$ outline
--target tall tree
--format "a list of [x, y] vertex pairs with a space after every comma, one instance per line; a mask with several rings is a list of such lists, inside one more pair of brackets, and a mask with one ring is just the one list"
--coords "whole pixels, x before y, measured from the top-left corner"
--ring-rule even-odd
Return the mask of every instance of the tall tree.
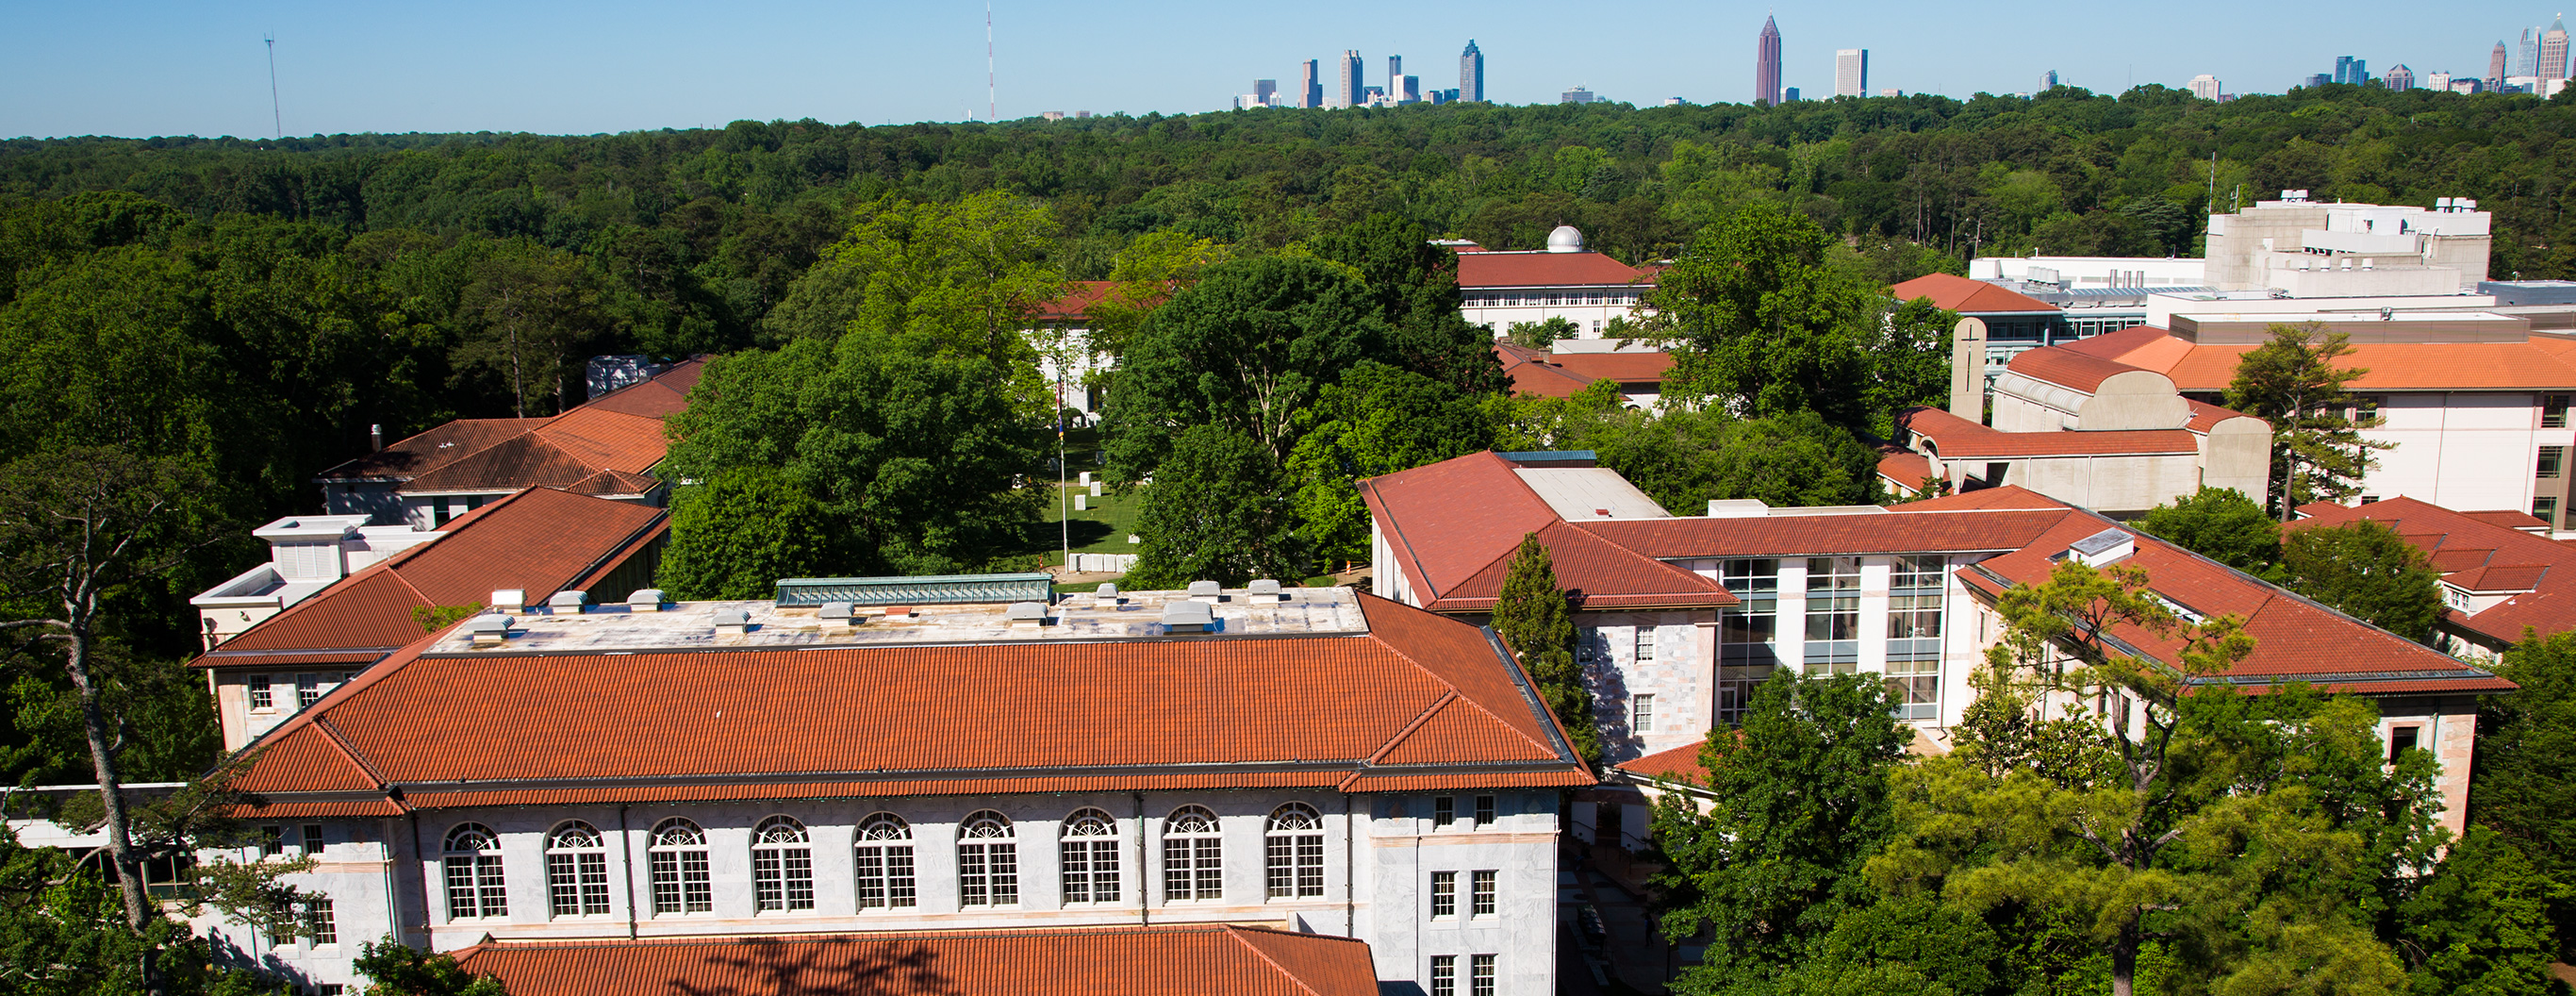
[[2142, 530], [2238, 570], [2262, 576], [2280, 560], [2281, 543], [2275, 523], [2255, 500], [2236, 490], [2203, 486], [2196, 492], [2149, 510], [2137, 523]]
[[1331, 232], [1316, 240], [1312, 248], [1318, 257], [1351, 267], [1363, 277], [1387, 334], [1389, 361], [1466, 393], [1488, 393], [1507, 386], [1492, 350], [1492, 333], [1463, 319], [1455, 252], [1431, 242], [1433, 232], [1394, 214], [1378, 213], [1353, 226]]
[[2394, 445], [2366, 440], [2359, 431], [2377, 423], [2373, 419], [2348, 417], [2346, 412], [2358, 403], [2346, 386], [2368, 370], [2334, 365], [2351, 352], [2347, 333], [2331, 332], [2314, 322], [2295, 325], [2270, 325], [2271, 340], [2243, 356], [2225, 395], [2228, 406], [2266, 420], [2274, 427], [2270, 500], [2281, 522], [2292, 521], [2299, 506], [2318, 500], [2343, 501], [2361, 493], [2361, 479], [2375, 462], [2371, 453]]
[[[223, 540], [227, 530], [210, 481], [188, 465], [172, 460], [139, 458], [114, 449], [82, 448], [18, 460], [0, 467], [0, 598], [12, 611], [0, 631], [34, 636], [24, 651], [58, 663], [79, 694], [82, 726], [100, 801], [107, 850], [115, 866], [127, 927], [140, 934], [159, 915], [144, 889], [144, 869], [122, 785], [122, 717], [109, 714], [101, 646], [116, 622], [104, 609], [133, 587], [178, 568], [194, 549]], [[147, 951], [139, 967], [146, 991], [159, 991], [155, 953]]]
[[1706, 991], [1773, 974], [1799, 962], [1846, 912], [1868, 905], [1871, 892], [1862, 870], [1892, 832], [1888, 779], [1914, 735], [1911, 727], [1897, 721], [1886, 684], [1876, 675], [1847, 675], [1810, 679], [1782, 666], [1757, 690], [1741, 725], [1712, 728], [1699, 757], [1716, 804], [1706, 816], [1682, 793], [1667, 793], [1655, 806], [1652, 831], [1668, 868], [1652, 880], [1667, 896], [1659, 929], [1675, 942], [1706, 928], [1716, 933], [1705, 966], [1685, 970], [1684, 985]]
[[1575, 654], [1577, 636], [1568, 592], [1560, 588], [1553, 571], [1551, 554], [1534, 533], [1526, 534], [1511, 562], [1490, 619], [1495, 632], [1524, 664], [1541, 694], [1587, 764], [1599, 762], [1603, 741], [1592, 715], [1593, 701]]
[[2409, 639], [2429, 644], [2435, 641], [2433, 626], [2443, 606], [2437, 578], [2424, 554], [2387, 525], [2372, 520], [2358, 520], [2341, 526], [2291, 530], [2282, 549], [2283, 584], [2292, 590]]
[[1863, 387], [1871, 382], [1871, 319], [1877, 317], [1877, 295], [1859, 281], [1826, 265], [1826, 252], [1833, 240], [1810, 219], [1766, 205], [1745, 206], [1701, 231], [1681, 258], [1662, 273], [1647, 299], [1656, 314], [1646, 327], [1678, 345], [1675, 365], [1666, 378], [1666, 393], [1682, 399], [1713, 399], [1724, 411], [1748, 417], [1768, 417], [1812, 409], [1843, 425], [1867, 424]]
[[1307, 258], [1261, 257], [1210, 266], [1200, 280], [1154, 313], [1122, 359], [1104, 415], [1110, 434], [1109, 457], [1112, 474], [1131, 482], [1155, 471], [1186, 428], [1215, 424], [1256, 442], [1270, 453], [1274, 466], [1284, 462], [1302, 434], [1297, 414], [1359, 359], [1385, 359], [1385, 330], [1366, 286], [1335, 265]]
[[1122, 355], [1128, 342], [1142, 329], [1146, 317], [1177, 294], [1197, 282], [1207, 268], [1237, 257], [1233, 245], [1176, 231], [1154, 231], [1139, 236], [1115, 256], [1108, 278], [1113, 286], [1089, 307], [1091, 347], [1110, 356]]
[[811, 491], [779, 470], [765, 467], [734, 467], [679, 491], [673, 503], [669, 552], [660, 565], [657, 582], [681, 600], [769, 598], [778, 579], [790, 577], [832, 576], [850, 569], [847, 538], [834, 528], [834, 520]]
[[1296, 489], [1294, 507], [1315, 552], [1329, 563], [1369, 559], [1370, 516], [1356, 489], [1356, 480], [1413, 468], [1491, 448], [1493, 435], [1484, 412], [1456, 389], [1422, 375], [1366, 359], [1345, 371], [1340, 382], [1323, 389], [1315, 404], [1298, 415], [1310, 423], [1285, 467]]
[[2421, 881], [2394, 914], [2402, 925], [2396, 947], [2412, 968], [2412, 992], [2425, 996], [2500, 996], [2551, 991], [2550, 963], [2558, 952], [2550, 917], [2550, 905], [2576, 900], [2576, 886], [2548, 877], [2507, 838], [2485, 827], [2472, 827], [2464, 838], [2449, 849], [2434, 872]]
[[2550, 898], [2550, 913], [2562, 947], [2559, 960], [2576, 959], [2576, 808], [2566, 803], [2576, 796], [2576, 631], [2546, 636], [2531, 634], [2505, 654], [2497, 673], [2517, 684], [2517, 690], [2482, 701], [2469, 807], [2471, 819], [2508, 839], [2540, 872], [2565, 890]]
[[458, 367], [491, 369], [506, 381], [516, 417], [529, 417], [531, 396], [553, 396], [555, 413], [566, 408], [568, 365], [583, 343], [606, 333], [608, 320], [596, 280], [580, 257], [537, 247], [522, 248], [478, 263], [462, 295], [461, 306], [473, 319], [475, 332], [458, 345], [454, 360]]
[[1179, 588], [1192, 581], [1213, 580], [1236, 586], [1255, 578], [1301, 579], [1312, 566], [1310, 549], [1297, 529], [1285, 476], [1260, 442], [1223, 426], [1201, 425], [1184, 430], [1145, 491], [1137, 529], [1145, 542], [1129, 578], [1133, 586]]

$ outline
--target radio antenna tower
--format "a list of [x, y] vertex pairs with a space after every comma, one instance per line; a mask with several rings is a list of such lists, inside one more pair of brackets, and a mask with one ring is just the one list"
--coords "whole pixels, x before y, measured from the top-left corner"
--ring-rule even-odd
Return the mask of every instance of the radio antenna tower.
[[282, 140], [282, 114], [279, 103], [274, 60], [274, 35], [264, 35], [264, 41], [266, 45], [272, 88], [273, 125], [278, 139]]
[[988, 93], [988, 122], [996, 120], [993, 32], [992, 8], [990, 0], [987, 0]]

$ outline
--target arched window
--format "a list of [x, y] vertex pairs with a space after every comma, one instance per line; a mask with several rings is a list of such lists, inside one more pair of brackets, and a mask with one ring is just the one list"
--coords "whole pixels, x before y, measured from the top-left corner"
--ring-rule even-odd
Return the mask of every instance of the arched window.
[[863, 819], [857, 830], [855, 852], [857, 899], [859, 908], [908, 908], [916, 905], [913, 844], [909, 826], [894, 814], [880, 812]]
[[759, 911], [811, 910], [814, 906], [814, 897], [811, 852], [806, 828], [799, 822], [786, 816], [774, 816], [763, 821], [754, 829], [752, 849], [755, 907]]
[[1008, 819], [997, 812], [988, 810], [975, 812], [961, 825], [959, 832], [959, 869], [960, 903], [963, 907], [1017, 904], [1017, 860], [1012, 827]]
[[1322, 823], [1316, 811], [1304, 804], [1290, 803], [1275, 810], [1269, 818], [1265, 835], [1267, 893], [1270, 898], [1319, 897], [1324, 895], [1324, 843]]
[[1168, 816], [1163, 831], [1163, 849], [1166, 901], [1219, 899], [1222, 892], [1222, 838], [1217, 818], [1209, 810], [1196, 806], [1184, 806]]
[[1107, 903], [1119, 901], [1121, 891], [1119, 847], [1115, 820], [1102, 810], [1087, 808], [1074, 813], [1064, 822], [1060, 853], [1064, 892], [1063, 901], [1067, 903]]
[[508, 913], [500, 842], [496, 834], [480, 824], [467, 823], [454, 828], [445, 839], [442, 856], [450, 919], [506, 917]]
[[571, 821], [556, 828], [546, 836], [545, 848], [550, 916], [606, 915], [610, 912], [606, 852], [600, 833], [586, 822]]
[[655, 914], [710, 912], [712, 908], [708, 850], [702, 830], [688, 819], [674, 818], [663, 821], [653, 829], [649, 847], [653, 905]]

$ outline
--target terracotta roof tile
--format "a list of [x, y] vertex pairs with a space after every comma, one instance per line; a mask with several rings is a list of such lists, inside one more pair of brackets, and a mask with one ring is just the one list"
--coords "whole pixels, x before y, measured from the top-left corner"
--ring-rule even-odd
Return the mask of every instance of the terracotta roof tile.
[[663, 419], [686, 408], [688, 394], [700, 378], [708, 358], [701, 355], [675, 364], [669, 369], [650, 379], [577, 406], [573, 411], [588, 410], [607, 411]]
[[1516, 475], [1513, 465], [1489, 451], [1361, 481], [1359, 487], [1376, 520], [1389, 529], [1386, 538], [1415, 591], [1426, 601], [1455, 587], [1518, 547], [1521, 537], [1560, 520], [1554, 511]]
[[541, 419], [457, 419], [389, 445], [384, 449], [334, 466], [318, 474], [316, 479], [329, 480], [377, 477], [408, 478], [423, 474], [506, 439], [520, 435], [546, 422]]
[[2184, 428], [2195, 433], [2205, 434], [2222, 422], [2232, 419], [2254, 417], [2197, 400], [2185, 399], [2190, 411], [2190, 417]]
[[2002, 432], [1933, 407], [1909, 408], [1896, 417], [1901, 430], [1932, 441], [1943, 458], [2027, 458], [2061, 456], [2167, 454], [2189, 454], [2198, 452], [2197, 438], [2186, 429], [2017, 432]]
[[[2063, 505], [2051, 508], [1953, 511], [1935, 509], [1909, 513], [1806, 515], [1730, 518], [1683, 518], [1587, 522], [1575, 524], [1651, 558], [1744, 557], [1993, 551], [2016, 549], [2068, 517]], [[1912, 509], [1927, 502], [1893, 506], [1897, 509]]]
[[1044, 319], [1087, 319], [1089, 310], [1107, 297], [1118, 285], [1117, 281], [1103, 280], [1068, 281], [1065, 292], [1061, 297], [1043, 304], [1038, 311], [1038, 317]]
[[2090, 355], [2065, 347], [2042, 347], [2025, 351], [2013, 357], [2008, 366], [2012, 372], [2062, 386], [2088, 392], [2097, 391], [2104, 381], [2119, 374], [2141, 372], [2142, 368]]
[[1590, 384], [1591, 380], [1533, 357], [1538, 351], [1498, 345], [1497, 351], [1513, 394], [1557, 398], [1570, 398]]
[[2515, 510], [2468, 510], [2456, 514], [2484, 523], [2523, 531], [2544, 530], [2549, 528], [2549, 524], [2529, 513]]
[[[1574, 524], [1557, 521], [1537, 531], [1540, 542], [1549, 552], [1558, 586], [1573, 594], [1577, 608], [1596, 611], [1621, 608], [1716, 608], [1737, 604], [1737, 599], [1716, 582], [1626, 548]], [[1514, 548], [1472, 576], [1443, 592], [1427, 606], [1436, 612], [1489, 611], [1502, 590], [1518, 547]]]
[[2435, 569], [2446, 571], [2445, 580], [2473, 591], [2524, 591], [2473, 614], [2448, 609], [2444, 619], [2501, 644], [2520, 642], [2527, 628], [2544, 636], [2576, 629], [2576, 548], [2498, 522], [2495, 513], [2459, 513], [2417, 499], [2402, 496], [2354, 507], [2317, 503], [2300, 508], [2303, 518], [2284, 527], [2288, 529], [2329, 528], [2364, 519], [2384, 523], [2425, 553]]
[[1934, 475], [1930, 460], [1922, 454], [1910, 451], [1901, 450], [1883, 455], [1877, 465], [1877, 474], [1898, 486], [1911, 490], [1919, 487], [1924, 479]]
[[1692, 743], [1639, 757], [1616, 765], [1619, 770], [1637, 775], [1703, 785], [1709, 782], [1709, 774], [1699, 761], [1704, 744]]
[[1633, 285], [1652, 286], [1649, 275], [1601, 253], [1504, 252], [1486, 251], [1458, 255], [1458, 286], [1465, 288], [1593, 286]]
[[807, 996], [826, 992], [911, 996], [1376, 996], [1379, 990], [1367, 944], [1347, 938], [1219, 924], [1003, 930], [964, 930], [761, 938], [697, 938], [587, 941], [487, 942], [455, 953], [468, 973], [495, 975], [514, 996], [665, 996], [676, 993], [726, 993], [741, 996]]
[[1936, 273], [1893, 285], [1889, 290], [1900, 302], [1928, 297], [1936, 307], [1964, 314], [2060, 312], [2061, 308], [1993, 284], [1946, 273]]
[[1441, 703], [1372, 759], [1373, 763], [1395, 765], [1440, 764], [1508, 760], [1541, 761], [1553, 760], [1554, 748], [1520, 734], [1474, 704], [1455, 697]]
[[[2554, 349], [2524, 342], [2377, 343], [2352, 343], [2352, 353], [2339, 363], [2364, 370], [2349, 386], [2360, 391], [2576, 389], [2576, 366]], [[2165, 374], [2183, 391], [2212, 392], [2225, 390], [2242, 356], [2257, 347], [2251, 344], [2196, 344], [2144, 326], [2047, 350], [2071, 351]]]
[[1889, 507], [1896, 512], [1923, 512], [2004, 509], [2036, 510], [2045, 509], [2065, 509], [2069, 507], [2064, 503], [2016, 485], [1980, 489], [1946, 496], [1909, 502]]

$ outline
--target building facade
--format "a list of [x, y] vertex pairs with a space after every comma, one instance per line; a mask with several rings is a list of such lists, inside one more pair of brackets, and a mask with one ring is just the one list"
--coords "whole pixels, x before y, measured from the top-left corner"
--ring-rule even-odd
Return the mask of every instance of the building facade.
[[1456, 100], [1479, 102], [1486, 100], [1485, 81], [1485, 59], [1475, 41], [1471, 38], [1460, 56], [1460, 80]]
[[1462, 315], [1471, 323], [1485, 326], [1499, 338], [1514, 324], [1562, 317], [1577, 326], [1579, 338], [1601, 338], [1612, 320], [1635, 315], [1652, 289], [1653, 272], [1625, 264], [1603, 253], [1585, 250], [1581, 231], [1561, 225], [1551, 233], [1546, 251], [1493, 251], [1468, 243], [1456, 244]]
[[[1380, 980], [1433, 992], [1554, 993], [1558, 793], [1592, 780], [1521, 670], [1491, 632], [1342, 589], [1254, 588], [1069, 597], [1053, 605], [938, 601], [992, 586], [971, 576], [830, 587], [835, 602], [637, 603], [488, 617], [424, 640], [265, 736], [238, 786], [259, 801], [240, 818], [275, 829], [278, 853], [314, 853], [320, 865], [288, 880], [322, 901], [329, 934], [278, 946], [234, 924], [204, 924], [226, 956], [317, 985], [349, 985], [356, 942], [386, 936], [439, 952], [500, 943], [1258, 922], [1365, 941]], [[499, 698], [460, 692], [498, 682], [517, 690]]]
[[1337, 69], [1338, 100], [1330, 106], [1337, 108], [1350, 108], [1359, 106], [1364, 96], [1363, 68], [1360, 53], [1356, 50], [1346, 50], [1340, 59]]
[[1782, 101], [1782, 40], [1773, 17], [1766, 15], [1766, 21], [1757, 38], [1755, 62], [1754, 101], [1761, 104], [1776, 105]]
[[1836, 69], [1835, 96], [1863, 97], [1868, 95], [1868, 54], [1866, 49], [1846, 49], [1836, 51]]

